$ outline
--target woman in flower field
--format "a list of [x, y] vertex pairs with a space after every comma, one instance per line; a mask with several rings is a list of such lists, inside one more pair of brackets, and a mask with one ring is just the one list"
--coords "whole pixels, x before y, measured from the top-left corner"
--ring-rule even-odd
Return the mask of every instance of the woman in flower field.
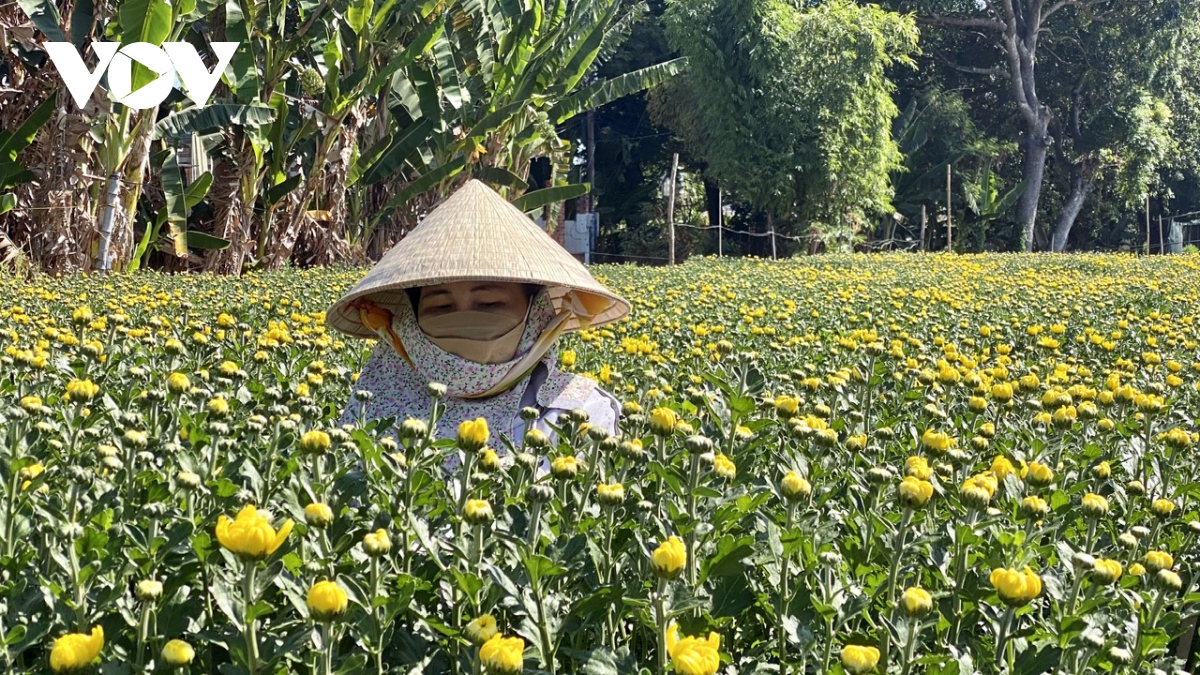
[[[632, 301], [628, 318], [604, 325], [610, 298], [589, 309], [584, 277], [564, 284], [547, 275], [481, 279], [435, 276], [408, 257], [415, 285], [379, 295], [354, 314], [385, 347], [348, 339], [327, 327], [326, 311], [365, 271], [314, 268], [223, 278], [213, 276], [0, 279], [0, 673], [146, 673], [524, 675], [731, 675], [735, 673], [898, 675], [1147, 675], [1196, 671], [1193, 627], [1200, 608], [1200, 434], [1200, 256], [891, 256], [827, 256], [779, 262], [702, 259], [672, 268], [596, 267], [596, 279]], [[539, 365], [502, 370], [536, 405], [510, 401], [498, 412], [467, 408], [515, 395], [458, 396], [455, 368], [432, 391], [417, 366], [435, 347], [456, 357], [462, 370], [529, 358]], [[400, 410], [373, 361], [391, 354], [418, 376], [405, 390], [428, 397]], [[590, 392], [578, 405], [540, 401], [560, 379]], [[537, 346], [570, 311], [556, 348]], [[621, 398], [618, 417], [602, 387]]]
[[[587, 270], [521, 212], [480, 181], [471, 181], [440, 205], [325, 314], [328, 326], [354, 337], [380, 338], [357, 382], [357, 393], [343, 413], [343, 423], [386, 417], [427, 421], [438, 412], [435, 437], [452, 437], [464, 422], [464, 435], [485, 435], [491, 423], [494, 431], [519, 440], [533, 430], [540, 444], [554, 441], [556, 423], [564, 414], [614, 435], [620, 402], [589, 379], [557, 369], [554, 346], [562, 333], [616, 321], [628, 314], [629, 304], [594, 280]], [[457, 467], [460, 457], [451, 456], [447, 468]]]

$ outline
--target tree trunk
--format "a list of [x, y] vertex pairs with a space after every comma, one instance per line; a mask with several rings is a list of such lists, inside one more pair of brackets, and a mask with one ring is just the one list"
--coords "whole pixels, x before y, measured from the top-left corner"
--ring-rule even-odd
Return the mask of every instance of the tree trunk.
[[720, 187], [714, 182], [706, 178], [704, 179], [705, 203], [708, 218], [708, 225], [714, 227], [721, 224], [721, 204]]
[[1030, 253], [1033, 249], [1037, 213], [1047, 157], [1052, 140], [1048, 132], [1051, 116], [1045, 108], [1039, 109], [1038, 120], [1029, 125], [1022, 143], [1024, 147], [1024, 167], [1023, 176], [1026, 187], [1017, 204], [1017, 218], [1021, 228], [1021, 249]]
[[1056, 253], [1064, 251], [1071, 230], [1087, 198], [1095, 188], [1095, 182], [1091, 177], [1086, 162], [1081, 162], [1072, 166], [1070, 191], [1065, 202], [1053, 235], [1051, 250]]

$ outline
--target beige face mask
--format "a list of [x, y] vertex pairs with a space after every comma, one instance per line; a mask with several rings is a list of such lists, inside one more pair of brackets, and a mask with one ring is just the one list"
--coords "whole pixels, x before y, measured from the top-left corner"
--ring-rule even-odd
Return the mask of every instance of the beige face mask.
[[516, 318], [506, 315], [476, 311], [457, 311], [441, 315], [419, 318], [418, 325], [435, 345], [447, 352], [474, 362], [488, 364], [501, 363], [511, 360], [516, 354], [528, 316], [528, 310], [525, 318]]

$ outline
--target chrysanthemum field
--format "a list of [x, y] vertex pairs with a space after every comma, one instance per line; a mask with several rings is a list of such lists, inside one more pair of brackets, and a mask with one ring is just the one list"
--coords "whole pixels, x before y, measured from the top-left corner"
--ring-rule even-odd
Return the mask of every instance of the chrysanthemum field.
[[[599, 380], [626, 403], [617, 438], [572, 414], [550, 445], [540, 433], [509, 439], [481, 424], [431, 418], [336, 425], [371, 344], [324, 332], [321, 312], [362, 270], [310, 270], [232, 277], [143, 275], [0, 280], [0, 672], [617, 674], [812, 673], [1173, 673], [1185, 667], [1198, 608], [1200, 344], [1200, 258], [1193, 256], [824, 256], [778, 263], [700, 258], [675, 268], [597, 267], [596, 275], [635, 304], [631, 319], [564, 339], [559, 362]], [[465, 470], [443, 471], [449, 453], [462, 453]], [[554, 470], [537, 476], [543, 456]]]

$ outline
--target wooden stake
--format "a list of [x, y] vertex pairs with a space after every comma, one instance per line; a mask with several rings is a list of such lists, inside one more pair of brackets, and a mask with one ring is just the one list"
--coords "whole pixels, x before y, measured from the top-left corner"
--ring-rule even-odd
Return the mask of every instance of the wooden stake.
[[722, 191], [719, 186], [717, 189], [717, 223], [716, 223], [718, 231], [718, 256], [723, 257], [723, 208]]
[[1146, 234], [1145, 254], [1150, 255], [1151, 234], [1150, 229], [1150, 199], [1148, 193], [1145, 198], [1145, 212]]
[[953, 252], [952, 239], [952, 171], [951, 164], [948, 163], [946, 169], [946, 202], [947, 212], [946, 216], [947, 236], [947, 251]]
[[775, 232], [773, 214], [768, 210], [767, 217], [771, 243], [772, 259], [773, 261], [777, 259]]
[[919, 251], [925, 252], [926, 248], [925, 244], [927, 220], [927, 209], [925, 205], [922, 205], [921, 210], [920, 232], [919, 241]]
[[679, 157], [678, 153], [673, 153], [672, 167], [670, 177], [670, 187], [668, 203], [668, 211], [667, 215], [669, 234], [669, 264], [673, 266], [676, 262], [676, 249], [675, 234], [674, 211]]
[[1165, 247], [1163, 227], [1163, 217], [1160, 212], [1158, 219], [1159, 232], [1160, 246], [1160, 255], [1164, 255], [1167, 253]]

